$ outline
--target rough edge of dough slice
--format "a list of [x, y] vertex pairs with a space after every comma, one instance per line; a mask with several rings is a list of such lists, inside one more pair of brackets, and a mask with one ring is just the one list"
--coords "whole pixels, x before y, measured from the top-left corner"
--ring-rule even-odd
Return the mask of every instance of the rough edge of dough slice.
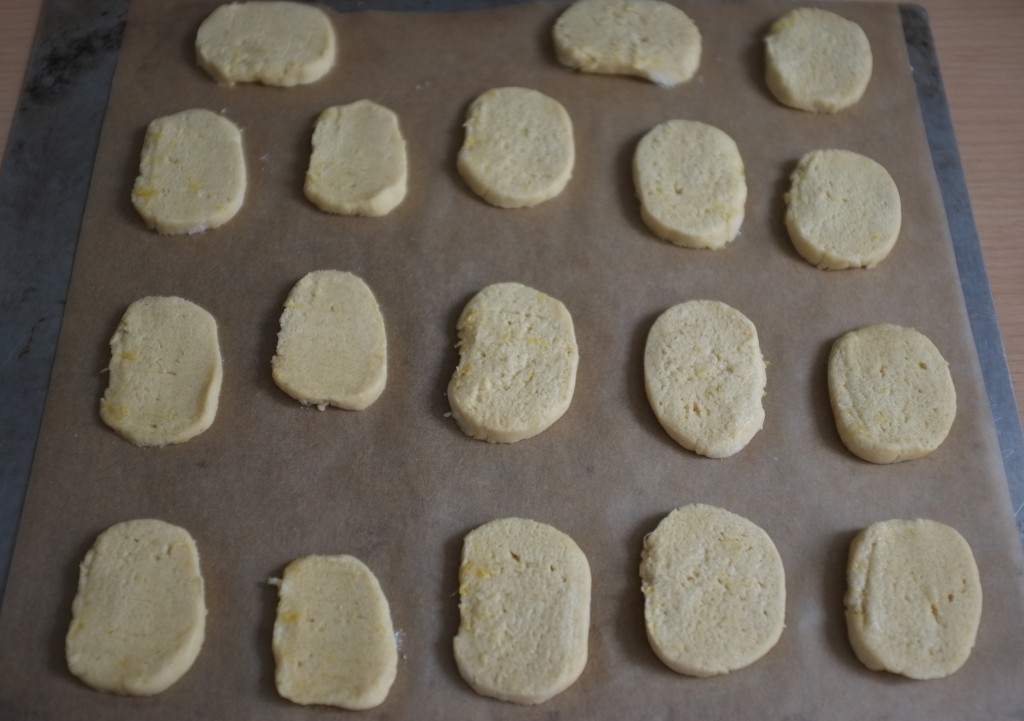
[[[157, 695], [178, 681], [193, 665], [204, 643], [206, 614], [204, 583], [195, 542], [187, 530], [156, 519], [141, 519], [117, 523], [100, 533], [80, 565], [78, 590], [72, 604], [72, 618], [65, 641], [68, 669], [86, 684], [98, 690], [133, 696]], [[153, 588], [153, 580], [177, 558], [178, 566], [160, 587]], [[147, 637], [159, 628], [165, 637], [154, 643]], [[168, 628], [169, 614], [180, 613], [177, 625]]]
[[319, 116], [313, 133], [311, 154], [304, 185], [304, 195], [322, 211], [336, 214], [378, 217], [386, 215], [400, 205], [407, 193], [407, 162], [406, 143], [400, 129], [398, 116], [388, 108], [364, 99], [345, 105], [327, 108]]
[[[276, 668], [275, 681], [279, 695], [297, 704], [324, 704], [351, 710], [363, 710], [377, 707], [385, 701], [397, 674], [397, 645], [388, 602], [376, 576], [362, 561], [350, 555], [315, 555], [294, 559], [285, 569], [282, 579], [271, 579], [270, 583], [278, 587], [279, 599], [272, 639]], [[331, 661], [350, 667], [342, 672]]]
[[[483, 524], [465, 536], [459, 573], [460, 625], [452, 646], [461, 677], [480, 695], [526, 705], [541, 704], [570, 687], [581, 675], [587, 663], [591, 597], [591, 572], [586, 556], [572, 538], [552, 526], [521, 518], [502, 518]], [[517, 651], [528, 650], [535, 655], [529, 658], [516, 657]], [[553, 654], [553, 659], [537, 658], [540, 652]], [[522, 649], [524, 642], [534, 644], [533, 649]], [[503, 633], [512, 635], [505, 643], [501, 641]], [[509, 628], [518, 624], [528, 628]]]
[[[587, 73], [627, 75], [643, 78], [665, 88], [675, 86], [691, 80], [699, 68], [702, 48], [701, 33], [691, 19], [679, 7], [657, 0], [578, 0], [563, 12], [553, 27], [553, 39], [558, 60], [564, 65]], [[606, 29], [606, 35], [595, 38], [591, 34]], [[618, 20], [623, 24], [612, 27]]]
[[[313, 83], [325, 76], [335, 64], [337, 43], [331, 19], [317, 6], [298, 2], [253, 0], [249, 2], [230, 2], [217, 7], [203, 22], [198, 29], [195, 42], [196, 62], [219, 84], [230, 87], [237, 82], [255, 82], [270, 86], [289, 87]], [[284, 40], [284, 50], [275, 50], [267, 34], [287, 29], [289, 23], [298, 26], [278, 40]], [[310, 49], [318, 49], [317, 53], [310, 53]]]

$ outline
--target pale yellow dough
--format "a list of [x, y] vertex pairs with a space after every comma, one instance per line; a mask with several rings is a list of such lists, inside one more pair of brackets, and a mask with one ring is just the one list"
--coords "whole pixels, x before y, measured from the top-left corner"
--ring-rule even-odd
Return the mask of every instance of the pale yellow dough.
[[800, 8], [791, 11], [780, 18], [772, 25], [766, 39], [766, 79], [769, 89], [783, 105], [807, 111], [834, 113], [854, 105], [861, 99], [871, 77], [873, 60], [869, 41], [860, 26], [832, 12], [815, 8]]
[[681, 674], [702, 677], [724, 674], [747, 666], [764, 656], [778, 641], [784, 628], [786, 594], [784, 569], [780, 555], [768, 534], [752, 522], [726, 510], [698, 503], [675, 509], [645, 538], [640, 568], [645, 606], [645, 623], [648, 639], [655, 653], [668, 667]]
[[787, 204], [786, 223], [790, 237], [797, 251], [810, 263], [824, 269], [871, 268], [887, 257], [897, 241], [901, 224], [901, 204], [898, 188], [885, 168], [869, 158], [849, 151], [831, 149], [813, 151], [803, 156], [791, 176], [791, 188], [784, 198]]
[[111, 355], [108, 386], [100, 402], [100, 416], [105, 423], [126, 439], [139, 446], [160, 446], [187, 441], [208, 429], [215, 419], [222, 380], [222, 366], [216, 322], [210, 314], [195, 304], [177, 297], [146, 297], [133, 302], [126, 311], [110, 341]]
[[218, 83], [229, 86], [237, 82], [256, 82], [273, 86], [292, 86], [312, 83], [323, 77], [334, 66], [336, 53], [335, 33], [329, 17], [316, 6], [295, 2], [253, 2], [224, 4], [214, 10], [199, 27], [195, 44], [197, 61]]
[[240, 129], [229, 120], [208, 110], [191, 109], [153, 120], [148, 126], [141, 155], [139, 173], [132, 190], [132, 203], [148, 226], [164, 234], [191, 234], [222, 226], [234, 217], [243, 204], [247, 184], [245, 163]]
[[766, 364], [761, 354], [756, 328], [748, 318], [734, 308], [718, 301], [696, 300], [677, 305], [664, 312], [655, 322], [648, 335], [644, 358], [645, 385], [649, 401], [659, 421], [669, 435], [680, 445], [701, 455], [714, 458], [727, 457], [740, 451], [763, 426], [765, 415], [762, 402], [766, 386]]
[[850, 451], [868, 461], [884, 464], [914, 459], [928, 455], [940, 446], [950, 431], [956, 412], [956, 394], [948, 364], [931, 340], [916, 330], [889, 324], [879, 324], [846, 333], [833, 344], [828, 363], [828, 383], [831, 402], [840, 438]]
[[561, 193], [571, 177], [575, 158], [575, 150], [572, 123], [564, 107], [555, 100], [534, 90], [516, 87], [505, 87], [488, 90], [475, 99], [468, 109], [465, 125], [466, 136], [457, 158], [458, 170], [469, 186], [488, 203], [503, 208], [532, 207]]
[[569, 536], [550, 526], [521, 518], [504, 518], [481, 525], [465, 537], [459, 574], [460, 626], [454, 641], [454, 654], [461, 676], [481, 695], [522, 704], [540, 704], [565, 690], [577, 680], [587, 663], [590, 615], [591, 575], [586, 556]]
[[743, 222], [747, 190], [744, 165], [736, 143], [720, 129], [700, 122], [683, 120], [671, 120], [656, 126], [641, 139], [634, 154], [633, 175], [643, 220], [656, 235], [675, 244], [692, 248], [720, 249], [735, 238]]
[[377, 400], [385, 388], [387, 372], [387, 344], [383, 317], [373, 293], [363, 280], [351, 273], [332, 270], [310, 272], [295, 285], [287, 298], [280, 322], [277, 351], [272, 360], [273, 379], [281, 389], [304, 404], [313, 404], [323, 410], [329, 405], [350, 410], [363, 410]]
[[397, 115], [387, 108], [367, 100], [361, 100], [347, 105], [328, 108], [318, 118], [312, 140], [312, 151], [305, 181], [304, 191], [307, 198], [323, 211], [339, 214], [376, 217], [386, 215], [401, 203], [407, 192], [407, 167], [406, 144], [400, 129]]
[[118, 523], [101, 533], [81, 563], [78, 590], [72, 605], [72, 618], [66, 639], [66, 656], [69, 670], [86, 684], [98, 690], [125, 695], [146, 696], [160, 693], [180, 679], [191, 667], [203, 646], [206, 616], [203, 580], [196, 543], [186, 530], [159, 520], [146, 519]]
[[554, 44], [559, 61], [567, 66], [591, 73], [634, 75], [666, 87], [676, 85], [692, 79], [699, 66], [701, 53], [701, 36], [697, 27], [683, 11], [671, 4], [657, 0], [577, 0], [556, 21], [553, 31]]
[[303, 557], [290, 563], [279, 582], [279, 601], [272, 642], [276, 666], [276, 687], [281, 696], [299, 704], [323, 704], [354, 710], [374, 708], [384, 702], [397, 674], [397, 646], [388, 602], [377, 579], [367, 566], [351, 555]]
[[888, 520], [873, 524], [856, 536], [850, 547], [845, 604], [849, 640], [858, 658], [870, 669], [887, 671], [916, 679], [938, 679], [954, 673], [967, 661], [975, 642], [982, 609], [982, 590], [977, 566], [970, 546], [955, 529], [934, 520]]
[[448, 396], [453, 416], [467, 436], [491, 442], [511, 443], [537, 435], [549, 427], [567, 411], [574, 392], [579, 354], [571, 315], [561, 302], [541, 292], [517, 283], [501, 283], [484, 287], [465, 307], [457, 323], [459, 339], [460, 361], [449, 383]]

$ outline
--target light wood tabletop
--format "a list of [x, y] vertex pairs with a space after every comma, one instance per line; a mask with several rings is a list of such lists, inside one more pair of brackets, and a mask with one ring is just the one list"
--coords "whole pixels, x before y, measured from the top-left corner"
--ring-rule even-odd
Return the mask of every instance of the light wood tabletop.
[[[1019, 118], [1024, 117], [1024, 47], [1018, 37], [1024, 26], [1024, 3], [1019, 0], [918, 0], [928, 12], [965, 173], [1019, 409], [1024, 408], [1024, 239], [1020, 229], [1024, 226], [1024, 126]], [[17, 105], [28, 59], [34, 41], [42, 0], [0, 0], [0, 148], [6, 148], [8, 133]]]

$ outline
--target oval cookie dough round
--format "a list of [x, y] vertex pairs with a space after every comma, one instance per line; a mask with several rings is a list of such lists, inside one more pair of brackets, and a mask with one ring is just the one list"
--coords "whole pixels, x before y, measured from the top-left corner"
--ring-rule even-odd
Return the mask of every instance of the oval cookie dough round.
[[685, 247], [719, 249], [736, 237], [742, 224], [747, 191], [744, 166], [737, 145], [727, 134], [715, 127], [695, 121], [671, 120], [655, 127], [642, 138], [634, 155], [633, 176], [644, 222], [659, 237]]
[[584, 72], [639, 76], [666, 88], [691, 80], [699, 67], [701, 52], [701, 36], [697, 27], [683, 11], [668, 3], [657, 0], [578, 0], [562, 13], [552, 29], [557, 57], [561, 63]]
[[672, 438], [684, 448], [711, 458], [727, 457], [740, 451], [763, 426], [765, 416], [762, 403], [766, 385], [766, 365], [760, 350], [756, 328], [748, 318], [734, 308], [718, 301], [696, 300], [677, 305], [662, 313], [648, 333], [644, 358], [644, 372], [647, 397], [660, 423]]
[[482, 525], [465, 536], [459, 573], [460, 625], [453, 646], [458, 669], [465, 680], [478, 694], [521, 704], [539, 704], [560, 693], [577, 681], [587, 662], [590, 615], [591, 575], [586, 556], [569, 536], [548, 525], [520, 518], [503, 518]]
[[701, 677], [724, 674], [747, 666], [764, 656], [778, 642], [784, 627], [786, 594], [783, 562], [771, 538], [762, 529], [745, 518], [713, 506], [698, 504], [675, 509], [645, 538], [640, 569], [645, 605], [645, 624], [650, 645], [661, 660], [677, 673]]
[[474, 100], [469, 107], [465, 124], [466, 136], [457, 158], [457, 168], [469, 186], [486, 201], [498, 207], [511, 208], [534, 206], [561, 193], [572, 175], [575, 153], [572, 123], [564, 107], [555, 100], [534, 90], [516, 87], [504, 87], [486, 91]]
[[143, 519], [115, 524], [100, 534], [80, 565], [79, 587], [72, 605], [72, 618], [66, 639], [66, 657], [70, 671], [88, 685], [99, 690], [126, 695], [147, 696], [163, 692], [187, 672], [199, 654], [204, 641], [206, 612], [204, 586], [196, 543], [186, 530], [159, 520]]
[[534, 436], [548, 428], [567, 411], [574, 392], [579, 355], [571, 314], [561, 302], [541, 292], [517, 283], [500, 283], [485, 287], [467, 303], [457, 323], [460, 359], [448, 387], [448, 397], [454, 417], [464, 432], [471, 437], [491, 442], [511, 443]]
[[297, 2], [269, 1], [252, 1], [222, 5], [213, 11], [199, 27], [195, 43], [197, 61], [218, 83], [229, 86], [237, 82], [256, 82], [273, 86], [291, 86], [312, 83], [326, 75], [335, 62], [336, 44], [333, 27], [327, 15], [317, 7]]
[[872, 74], [872, 53], [868, 39], [859, 25], [829, 11], [813, 8], [797, 8], [779, 18], [771, 27], [766, 39], [766, 79], [769, 89], [782, 104], [800, 110], [833, 113], [855, 105], [863, 95]]
[[126, 311], [110, 341], [111, 355], [108, 386], [100, 402], [100, 415], [103, 421], [124, 438], [139, 446], [160, 446], [187, 441], [208, 429], [216, 417], [222, 380], [222, 366], [216, 321], [208, 312], [193, 303], [177, 297], [146, 297], [133, 302]]
[[851, 543], [847, 576], [847, 590], [844, 602], [849, 639], [858, 658], [870, 669], [888, 671], [916, 679], [933, 679], [945, 677], [957, 671], [967, 660], [974, 645], [982, 608], [982, 590], [977, 566], [970, 546], [955, 529], [934, 520], [893, 520], [876, 523], [861, 531]]
[[931, 340], [916, 330], [889, 324], [866, 326], [846, 334], [833, 344], [828, 363], [828, 383], [831, 402], [840, 438], [849, 450], [864, 459], [881, 465], [925, 457], [939, 447], [948, 434], [956, 413], [956, 395], [948, 364]]
[[363, 410], [376, 401], [385, 387], [387, 371], [387, 352], [384, 320], [373, 293], [363, 280], [351, 273], [332, 270], [310, 272], [294, 286], [288, 297], [281, 317], [276, 354], [272, 360], [273, 380], [284, 392], [304, 404], [316, 404], [321, 411], [328, 405], [350, 410]]
[[139, 173], [132, 190], [132, 203], [148, 226], [164, 234], [191, 234], [218, 227], [230, 221], [242, 206], [246, 190], [246, 170], [240, 129], [229, 120], [206, 109], [191, 109], [153, 120], [148, 126], [141, 155]]
[[304, 192], [307, 198], [322, 210], [330, 213], [376, 217], [385, 215], [399, 205], [405, 197], [407, 188], [407, 167], [406, 144], [400, 129], [397, 115], [390, 110], [368, 100], [361, 100], [347, 105], [328, 108], [318, 118], [312, 140], [312, 151], [305, 179]]
[[822, 269], [871, 268], [887, 257], [898, 239], [901, 223], [901, 203], [898, 189], [890, 174], [878, 163], [862, 155], [844, 150], [814, 150], [803, 156], [791, 176], [791, 188], [784, 198], [787, 204], [786, 225], [795, 248], [808, 262]]
[[375, 575], [364, 563], [349, 555], [304, 557], [289, 563], [279, 583], [279, 600], [273, 632], [272, 645], [276, 666], [276, 687], [281, 696], [299, 704], [324, 704], [352, 710], [375, 708], [385, 700], [397, 674], [397, 646], [388, 602]]

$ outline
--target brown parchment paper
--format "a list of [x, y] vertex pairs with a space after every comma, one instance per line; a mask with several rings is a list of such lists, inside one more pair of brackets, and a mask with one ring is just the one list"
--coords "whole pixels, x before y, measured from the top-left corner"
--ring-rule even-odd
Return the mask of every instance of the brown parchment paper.
[[[277, 594], [266, 582], [296, 556], [351, 552], [375, 570], [389, 599], [400, 643], [399, 675], [386, 702], [365, 718], [849, 719], [1018, 718], [1024, 713], [1024, 613], [1021, 553], [919, 111], [896, 7], [860, 4], [831, 6], [865, 28], [876, 66], [864, 100], [834, 117], [802, 113], [776, 104], [763, 85], [762, 35], [787, 3], [685, 3], [705, 39], [699, 77], [668, 90], [635, 79], [577, 74], [556, 64], [549, 31], [562, 6], [529, 4], [465, 12], [333, 14], [340, 45], [338, 66], [319, 84], [301, 88], [219, 87], [192, 61], [195, 30], [217, 0], [137, 1], [131, 11], [94, 173], [49, 400], [0, 624], [0, 714], [5, 718], [96, 719], [245, 719], [328, 718], [345, 712], [292, 705], [275, 694], [270, 639]], [[462, 535], [484, 521], [515, 514], [549, 523], [571, 535], [589, 557], [594, 579], [589, 661], [579, 682], [541, 707], [525, 708], [476, 696], [457, 674], [450, 647], [458, 625], [457, 573]], [[692, 501], [720, 505], [755, 521], [775, 539], [787, 571], [787, 627], [775, 650], [745, 670], [703, 681], [673, 674], [657, 660], [646, 642], [637, 572], [642, 539], [673, 508]], [[81, 558], [102, 528], [134, 517], [158, 517], [188, 528], [200, 546], [209, 610], [206, 645], [181, 682], [154, 699], [130, 699], [92, 692], [65, 669], [63, 646]], [[842, 602], [847, 546], [857, 530], [874, 521], [896, 518], [934, 517], [959, 529], [974, 548], [984, 587], [984, 611], [975, 650], [965, 667], [945, 681], [917, 682], [863, 668], [847, 644]], [[457, 361], [455, 321], [464, 303], [484, 284], [520, 281], [560, 298], [574, 315], [581, 356], [576, 394], [568, 414], [540, 436], [506, 447], [470, 440], [447, 415], [446, 384]], [[670, 305], [693, 298], [720, 298], [755, 321], [769, 366], [765, 429], [736, 457], [711, 461], [680, 449], [659, 427], [644, 397], [642, 348], [653, 319]], [[162, 449], [135, 449], [98, 420], [110, 336], [127, 305], [143, 295], [181, 295], [207, 308], [218, 320], [226, 373], [218, 416], [211, 430], [186, 444]], [[950, 362], [960, 408], [949, 439], [928, 459], [891, 466], [875, 466], [850, 455], [839, 442], [828, 404], [825, 363], [832, 340], [850, 329], [879, 321], [914, 326], [932, 338]], [[361, 413], [303, 408], [274, 387], [269, 371], [283, 299], [301, 275], [321, 267], [354, 271], [370, 284], [382, 305], [389, 339], [389, 383], [380, 401]], [[749, 199], [741, 235], [721, 252], [683, 250], [655, 238], [640, 221], [629, 169], [635, 143], [653, 125], [675, 117], [714, 123], [736, 139], [748, 169]], [[146, 229], [129, 202], [145, 127], [152, 118], [190, 107], [219, 110], [242, 127], [250, 182], [244, 209], [224, 228], [189, 237], [162, 237]], [[891, 171], [903, 198], [903, 230], [891, 257], [874, 270], [822, 273], [795, 255], [782, 222], [788, 175], [803, 152], [820, 147], [844, 147], [877, 159]], [[480, 91], [505, 84], [533, 87], [563, 102], [574, 122], [578, 155], [573, 179], [561, 196], [530, 210], [499, 210], [476, 198], [454, 171], [465, 108]], [[367, 97], [396, 110], [408, 142], [411, 167], [408, 198], [383, 219], [342, 218], [321, 213], [301, 195], [312, 125], [322, 108]]]

